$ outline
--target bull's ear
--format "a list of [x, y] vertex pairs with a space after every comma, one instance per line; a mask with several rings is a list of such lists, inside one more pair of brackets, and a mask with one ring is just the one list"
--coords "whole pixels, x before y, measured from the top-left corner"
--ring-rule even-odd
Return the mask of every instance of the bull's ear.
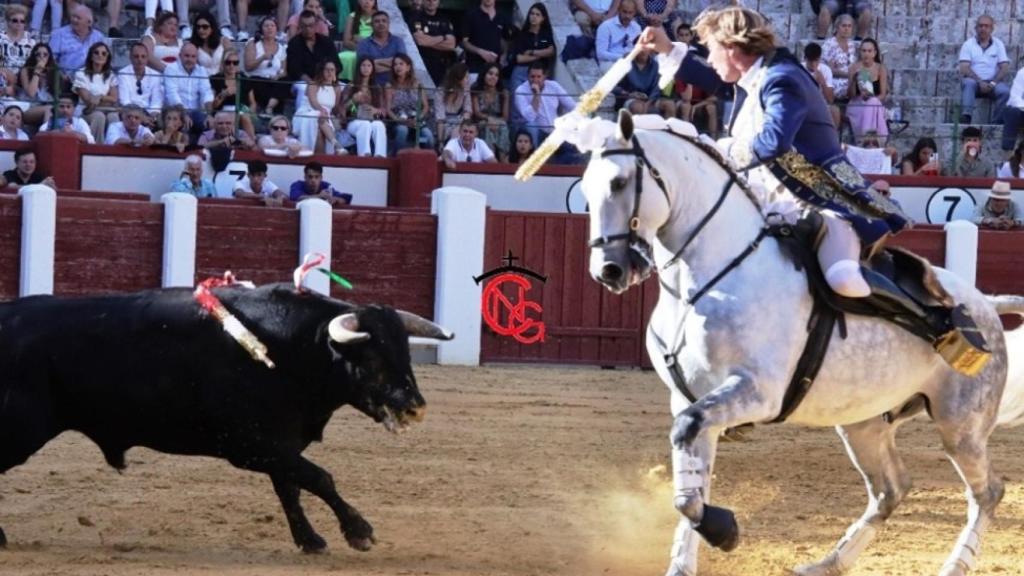
[[618, 120], [618, 124], [617, 137], [624, 142], [629, 142], [632, 138], [634, 130], [634, 125], [632, 115], [626, 108], [619, 109]]
[[334, 341], [340, 344], [351, 344], [365, 341], [370, 338], [370, 334], [365, 332], [360, 332], [358, 319], [354, 313], [347, 313], [336, 317], [329, 323], [328, 328], [329, 337]]
[[410, 336], [417, 336], [427, 338], [442, 340], [452, 340], [455, 336], [453, 332], [449, 331], [438, 325], [430, 321], [415, 314], [401, 310], [396, 310]]

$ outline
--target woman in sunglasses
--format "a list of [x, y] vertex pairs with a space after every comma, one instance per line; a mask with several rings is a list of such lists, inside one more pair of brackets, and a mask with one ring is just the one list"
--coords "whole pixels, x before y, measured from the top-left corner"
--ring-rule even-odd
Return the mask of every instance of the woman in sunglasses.
[[258, 108], [268, 114], [278, 114], [283, 107], [283, 102], [288, 98], [290, 86], [285, 80], [286, 46], [277, 40], [278, 26], [273, 16], [266, 16], [260, 22], [259, 30], [253, 39], [246, 44], [244, 54], [244, 69], [253, 80], [253, 90]]
[[304, 147], [300, 141], [291, 135], [291, 126], [288, 118], [279, 114], [271, 119], [269, 125], [269, 134], [261, 136], [257, 142], [257, 147], [269, 156], [287, 157], [292, 158], [309, 156], [313, 154], [312, 150]]
[[220, 70], [225, 51], [232, 46], [231, 41], [222, 35], [221, 30], [217, 27], [215, 19], [209, 11], [200, 11], [193, 18], [192, 36], [190, 42], [198, 47], [198, 63], [205, 68], [211, 77]]
[[27, 10], [24, 6], [16, 4], [10, 4], [5, 8], [6, 29], [0, 36], [0, 67], [7, 78], [9, 85], [14, 85], [17, 81], [17, 73], [24, 64], [37, 42], [36, 36], [26, 31], [26, 24]]
[[214, 93], [213, 110], [235, 112], [238, 117], [238, 125], [243, 130], [255, 141], [255, 130], [252, 118], [252, 111], [256, 105], [253, 91], [247, 77], [240, 71], [241, 61], [240, 54], [233, 48], [229, 48], [224, 53], [221, 71], [210, 77], [211, 87]]
[[78, 96], [83, 107], [82, 116], [89, 124], [96, 141], [102, 142], [105, 137], [107, 123], [119, 122], [118, 113], [114, 110], [119, 102], [117, 74], [113, 72], [111, 65], [112, 56], [110, 48], [104, 42], [95, 42], [88, 50], [84, 69], [80, 70], [75, 73], [72, 89]]

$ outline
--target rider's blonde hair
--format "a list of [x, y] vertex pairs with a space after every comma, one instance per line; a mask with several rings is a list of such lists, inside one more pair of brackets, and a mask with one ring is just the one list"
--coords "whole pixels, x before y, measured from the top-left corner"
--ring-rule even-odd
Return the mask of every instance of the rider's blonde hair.
[[699, 19], [693, 28], [704, 43], [711, 38], [720, 44], [739, 48], [750, 55], [764, 55], [774, 50], [776, 46], [776, 37], [769, 23], [759, 14], [751, 10], [735, 6], [717, 10], [708, 10]]

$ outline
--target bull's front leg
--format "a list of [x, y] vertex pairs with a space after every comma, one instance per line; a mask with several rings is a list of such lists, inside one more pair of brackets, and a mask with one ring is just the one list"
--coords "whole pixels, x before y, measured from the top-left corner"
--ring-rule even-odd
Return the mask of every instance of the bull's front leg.
[[309, 522], [300, 503], [300, 488], [295, 484], [284, 479], [284, 474], [272, 474], [271, 479], [276, 493], [282, 505], [294, 542], [306, 553], [318, 553], [326, 549], [326, 542], [313, 528]]
[[373, 528], [361, 515], [356, 509], [343, 500], [337, 491], [333, 480], [330, 474], [315, 464], [298, 455], [285, 472], [288, 481], [292, 482], [301, 488], [317, 496], [327, 504], [335, 514], [339, 522], [341, 530], [347, 542], [352, 548], [362, 551], [370, 550], [376, 541], [373, 535]]
[[676, 492], [674, 503], [682, 515], [690, 521], [693, 527], [710, 545], [729, 551], [739, 544], [739, 531], [734, 515], [730, 510], [705, 504], [704, 491], [710, 488], [710, 471], [712, 454], [708, 454], [703, 440], [708, 433], [717, 434], [721, 429], [771, 418], [779, 412], [779, 400], [761, 391], [752, 375], [743, 371], [730, 374], [723, 384], [684, 410], [675, 418], [670, 437], [674, 449], [673, 458]]

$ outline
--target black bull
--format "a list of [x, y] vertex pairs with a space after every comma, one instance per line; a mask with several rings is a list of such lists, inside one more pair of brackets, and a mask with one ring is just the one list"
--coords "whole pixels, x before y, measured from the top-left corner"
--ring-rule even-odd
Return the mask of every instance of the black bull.
[[[125, 468], [124, 452], [137, 445], [168, 453], [222, 457], [238, 468], [267, 473], [282, 504], [295, 543], [307, 552], [321, 551], [327, 544], [311, 527], [298, 500], [303, 489], [322, 499], [336, 515], [349, 546], [365, 551], [375, 542], [371, 525], [338, 494], [330, 474], [301, 455], [310, 442], [322, 440], [323, 431], [334, 411], [347, 403], [393, 430], [422, 418], [425, 406], [410, 365], [408, 335], [450, 340], [452, 334], [419, 316], [379, 306], [357, 306], [311, 293], [299, 293], [284, 283], [251, 289], [236, 287], [216, 289], [213, 294], [267, 347], [276, 367], [271, 369], [256, 361], [195, 302], [189, 289], [172, 289], [84, 299], [33, 297], [0, 304], [0, 474], [21, 463], [64, 430], [79, 431], [98, 445], [109, 464], [119, 470]], [[7, 541], [0, 529], [0, 547]]]

